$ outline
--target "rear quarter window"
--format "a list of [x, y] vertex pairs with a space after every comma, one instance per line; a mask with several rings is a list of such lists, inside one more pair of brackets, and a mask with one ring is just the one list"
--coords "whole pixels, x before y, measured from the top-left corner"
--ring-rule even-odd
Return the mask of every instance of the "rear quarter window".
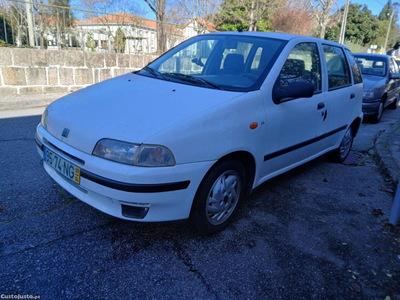
[[346, 49], [347, 54], [349, 59], [350, 66], [352, 70], [354, 82], [354, 84], [358, 84], [363, 82], [361, 72], [359, 67], [352, 52]]

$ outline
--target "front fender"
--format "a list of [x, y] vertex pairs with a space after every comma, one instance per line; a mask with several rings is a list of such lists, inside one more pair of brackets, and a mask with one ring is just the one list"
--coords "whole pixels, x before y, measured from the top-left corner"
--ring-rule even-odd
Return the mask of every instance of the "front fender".
[[[203, 161], [215, 161], [233, 152], [242, 151], [250, 152], [256, 160], [256, 164], [262, 163], [263, 155], [266, 139], [266, 118], [262, 100], [261, 92], [258, 90], [241, 95], [203, 112], [181, 123], [167, 129], [147, 139], [144, 143], [153, 144], [159, 144], [168, 147], [172, 152], [175, 158], [177, 164], [193, 163]], [[258, 122], [258, 127], [255, 129], [250, 129], [250, 125], [254, 122]]]

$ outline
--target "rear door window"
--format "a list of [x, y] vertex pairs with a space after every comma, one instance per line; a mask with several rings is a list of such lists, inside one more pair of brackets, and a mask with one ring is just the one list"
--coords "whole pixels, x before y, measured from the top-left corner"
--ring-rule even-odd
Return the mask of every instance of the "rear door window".
[[351, 80], [349, 68], [343, 49], [340, 47], [328, 45], [323, 45], [323, 49], [327, 66], [328, 72], [328, 81], [329, 89], [334, 89], [344, 87], [351, 84]]

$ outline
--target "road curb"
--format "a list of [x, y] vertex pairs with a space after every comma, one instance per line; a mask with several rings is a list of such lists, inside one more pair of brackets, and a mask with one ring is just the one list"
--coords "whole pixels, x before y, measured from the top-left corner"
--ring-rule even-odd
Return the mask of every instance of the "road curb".
[[400, 178], [400, 166], [396, 162], [392, 155], [390, 146], [390, 142], [392, 137], [392, 134], [398, 130], [400, 126], [400, 121], [388, 128], [377, 138], [374, 148], [377, 160], [377, 162], [388, 175], [392, 180], [395, 183], [399, 182]]

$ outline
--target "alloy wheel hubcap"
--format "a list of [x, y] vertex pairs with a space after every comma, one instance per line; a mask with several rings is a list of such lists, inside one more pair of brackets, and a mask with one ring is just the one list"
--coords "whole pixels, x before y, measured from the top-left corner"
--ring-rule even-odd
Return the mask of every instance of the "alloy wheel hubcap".
[[352, 133], [350, 127], [346, 132], [341, 144], [340, 149], [340, 155], [342, 159], [346, 157], [350, 150], [352, 141]]
[[206, 213], [208, 221], [213, 225], [217, 225], [221, 224], [225, 221], [231, 216], [237, 205], [240, 194], [241, 188], [241, 184], [240, 177], [237, 172], [233, 171], [227, 171], [220, 175], [214, 183], [210, 191], [207, 199], [206, 208]]

